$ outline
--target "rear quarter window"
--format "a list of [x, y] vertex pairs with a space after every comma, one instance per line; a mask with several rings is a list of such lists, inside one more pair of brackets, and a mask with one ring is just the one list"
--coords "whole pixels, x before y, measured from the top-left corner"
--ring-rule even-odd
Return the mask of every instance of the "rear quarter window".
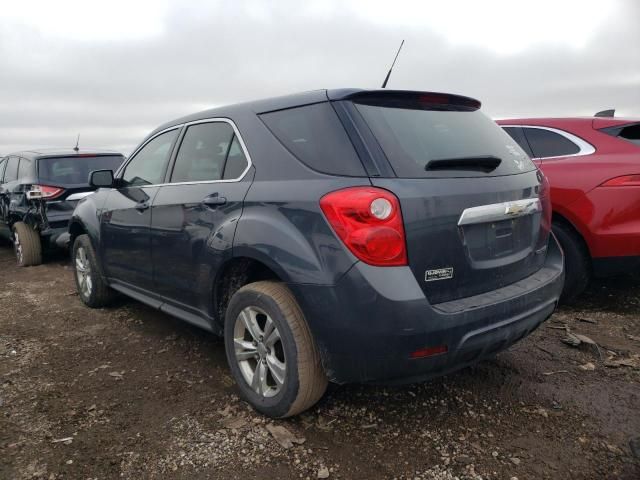
[[533, 152], [534, 157], [539, 158], [558, 157], [572, 155], [576, 154], [580, 152], [580, 147], [570, 140], [562, 135], [553, 131], [537, 128], [525, 127], [523, 130], [530, 146]]
[[363, 166], [336, 113], [328, 102], [315, 104], [272, 112], [260, 115], [261, 119], [278, 140], [298, 159], [311, 168], [319, 172], [335, 175], [350, 176], [366, 176]]

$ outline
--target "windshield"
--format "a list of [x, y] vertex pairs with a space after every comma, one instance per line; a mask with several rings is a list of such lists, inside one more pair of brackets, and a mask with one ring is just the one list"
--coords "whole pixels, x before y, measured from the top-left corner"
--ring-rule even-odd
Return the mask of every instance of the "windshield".
[[79, 156], [63, 157], [43, 158], [38, 161], [38, 181], [42, 183], [49, 183], [57, 185], [89, 185], [88, 180], [90, 172], [97, 170], [110, 169], [116, 171], [123, 161], [124, 157], [120, 155], [103, 155], [99, 156]]
[[[456, 176], [492, 176], [516, 174], [535, 169], [534, 164], [520, 146], [494, 122], [479, 111], [457, 111], [412, 109], [360, 104], [356, 103], [356, 107], [371, 129], [392, 166], [397, 176], [409, 178]], [[437, 164], [437, 171], [430, 168]], [[480, 168], [474, 168], [474, 162], [478, 164]], [[447, 162], [451, 160], [458, 160], [458, 162]]]

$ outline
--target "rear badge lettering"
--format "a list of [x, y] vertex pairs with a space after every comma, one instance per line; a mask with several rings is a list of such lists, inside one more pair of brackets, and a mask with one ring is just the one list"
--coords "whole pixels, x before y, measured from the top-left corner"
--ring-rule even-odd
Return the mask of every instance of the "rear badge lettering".
[[448, 267], [446, 268], [442, 268], [438, 269], [428, 270], [425, 273], [425, 282], [429, 282], [433, 281], [449, 279], [453, 278], [453, 273], [454, 271], [452, 267]]

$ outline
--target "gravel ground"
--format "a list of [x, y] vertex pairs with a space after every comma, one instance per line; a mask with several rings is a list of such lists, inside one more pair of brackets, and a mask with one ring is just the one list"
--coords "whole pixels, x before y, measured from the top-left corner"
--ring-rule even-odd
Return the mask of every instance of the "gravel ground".
[[[266, 420], [240, 401], [227, 367], [221, 340], [126, 298], [109, 309], [90, 310], [82, 306], [75, 292], [71, 271], [62, 256], [36, 268], [16, 269], [9, 247], [0, 245], [0, 479], [213, 478], [257, 478], [540, 479], [640, 478], [640, 275], [596, 282], [573, 308], [563, 308], [536, 332], [493, 360], [428, 383], [397, 388], [366, 386], [331, 386], [318, 406], [296, 418], [283, 421]], [[566, 345], [567, 329], [583, 341], [578, 347]]]

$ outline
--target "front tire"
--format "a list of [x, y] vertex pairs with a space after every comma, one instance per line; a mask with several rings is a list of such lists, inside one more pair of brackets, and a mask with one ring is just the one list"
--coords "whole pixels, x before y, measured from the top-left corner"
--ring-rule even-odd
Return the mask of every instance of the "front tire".
[[591, 260], [589, 252], [583, 240], [571, 226], [561, 222], [555, 221], [552, 225], [553, 232], [558, 240], [564, 253], [565, 271], [565, 282], [561, 298], [561, 303], [570, 303], [576, 299], [585, 289], [590, 281], [592, 274]]
[[74, 276], [79, 297], [86, 306], [93, 308], [100, 308], [109, 304], [113, 300], [114, 293], [107, 284], [103, 276], [96, 258], [95, 252], [88, 236], [84, 234], [77, 237], [73, 244], [73, 251], [72, 255]]
[[314, 405], [324, 394], [328, 381], [322, 366], [319, 353], [302, 312], [291, 292], [284, 284], [272, 281], [261, 281], [244, 286], [235, 293], [229, 303], [225, 317], [225, 344], [227, 357], [231, 371], [239, 387], [242, 397], [258, 411], [273, 418], [283, 418], [298, 414]]
[[18, 267], [34, 266], [42, 264], [42, 249], [40, 235], [34, 228], [23, 222], [17, 222], [12, 226], [14, 250]]

